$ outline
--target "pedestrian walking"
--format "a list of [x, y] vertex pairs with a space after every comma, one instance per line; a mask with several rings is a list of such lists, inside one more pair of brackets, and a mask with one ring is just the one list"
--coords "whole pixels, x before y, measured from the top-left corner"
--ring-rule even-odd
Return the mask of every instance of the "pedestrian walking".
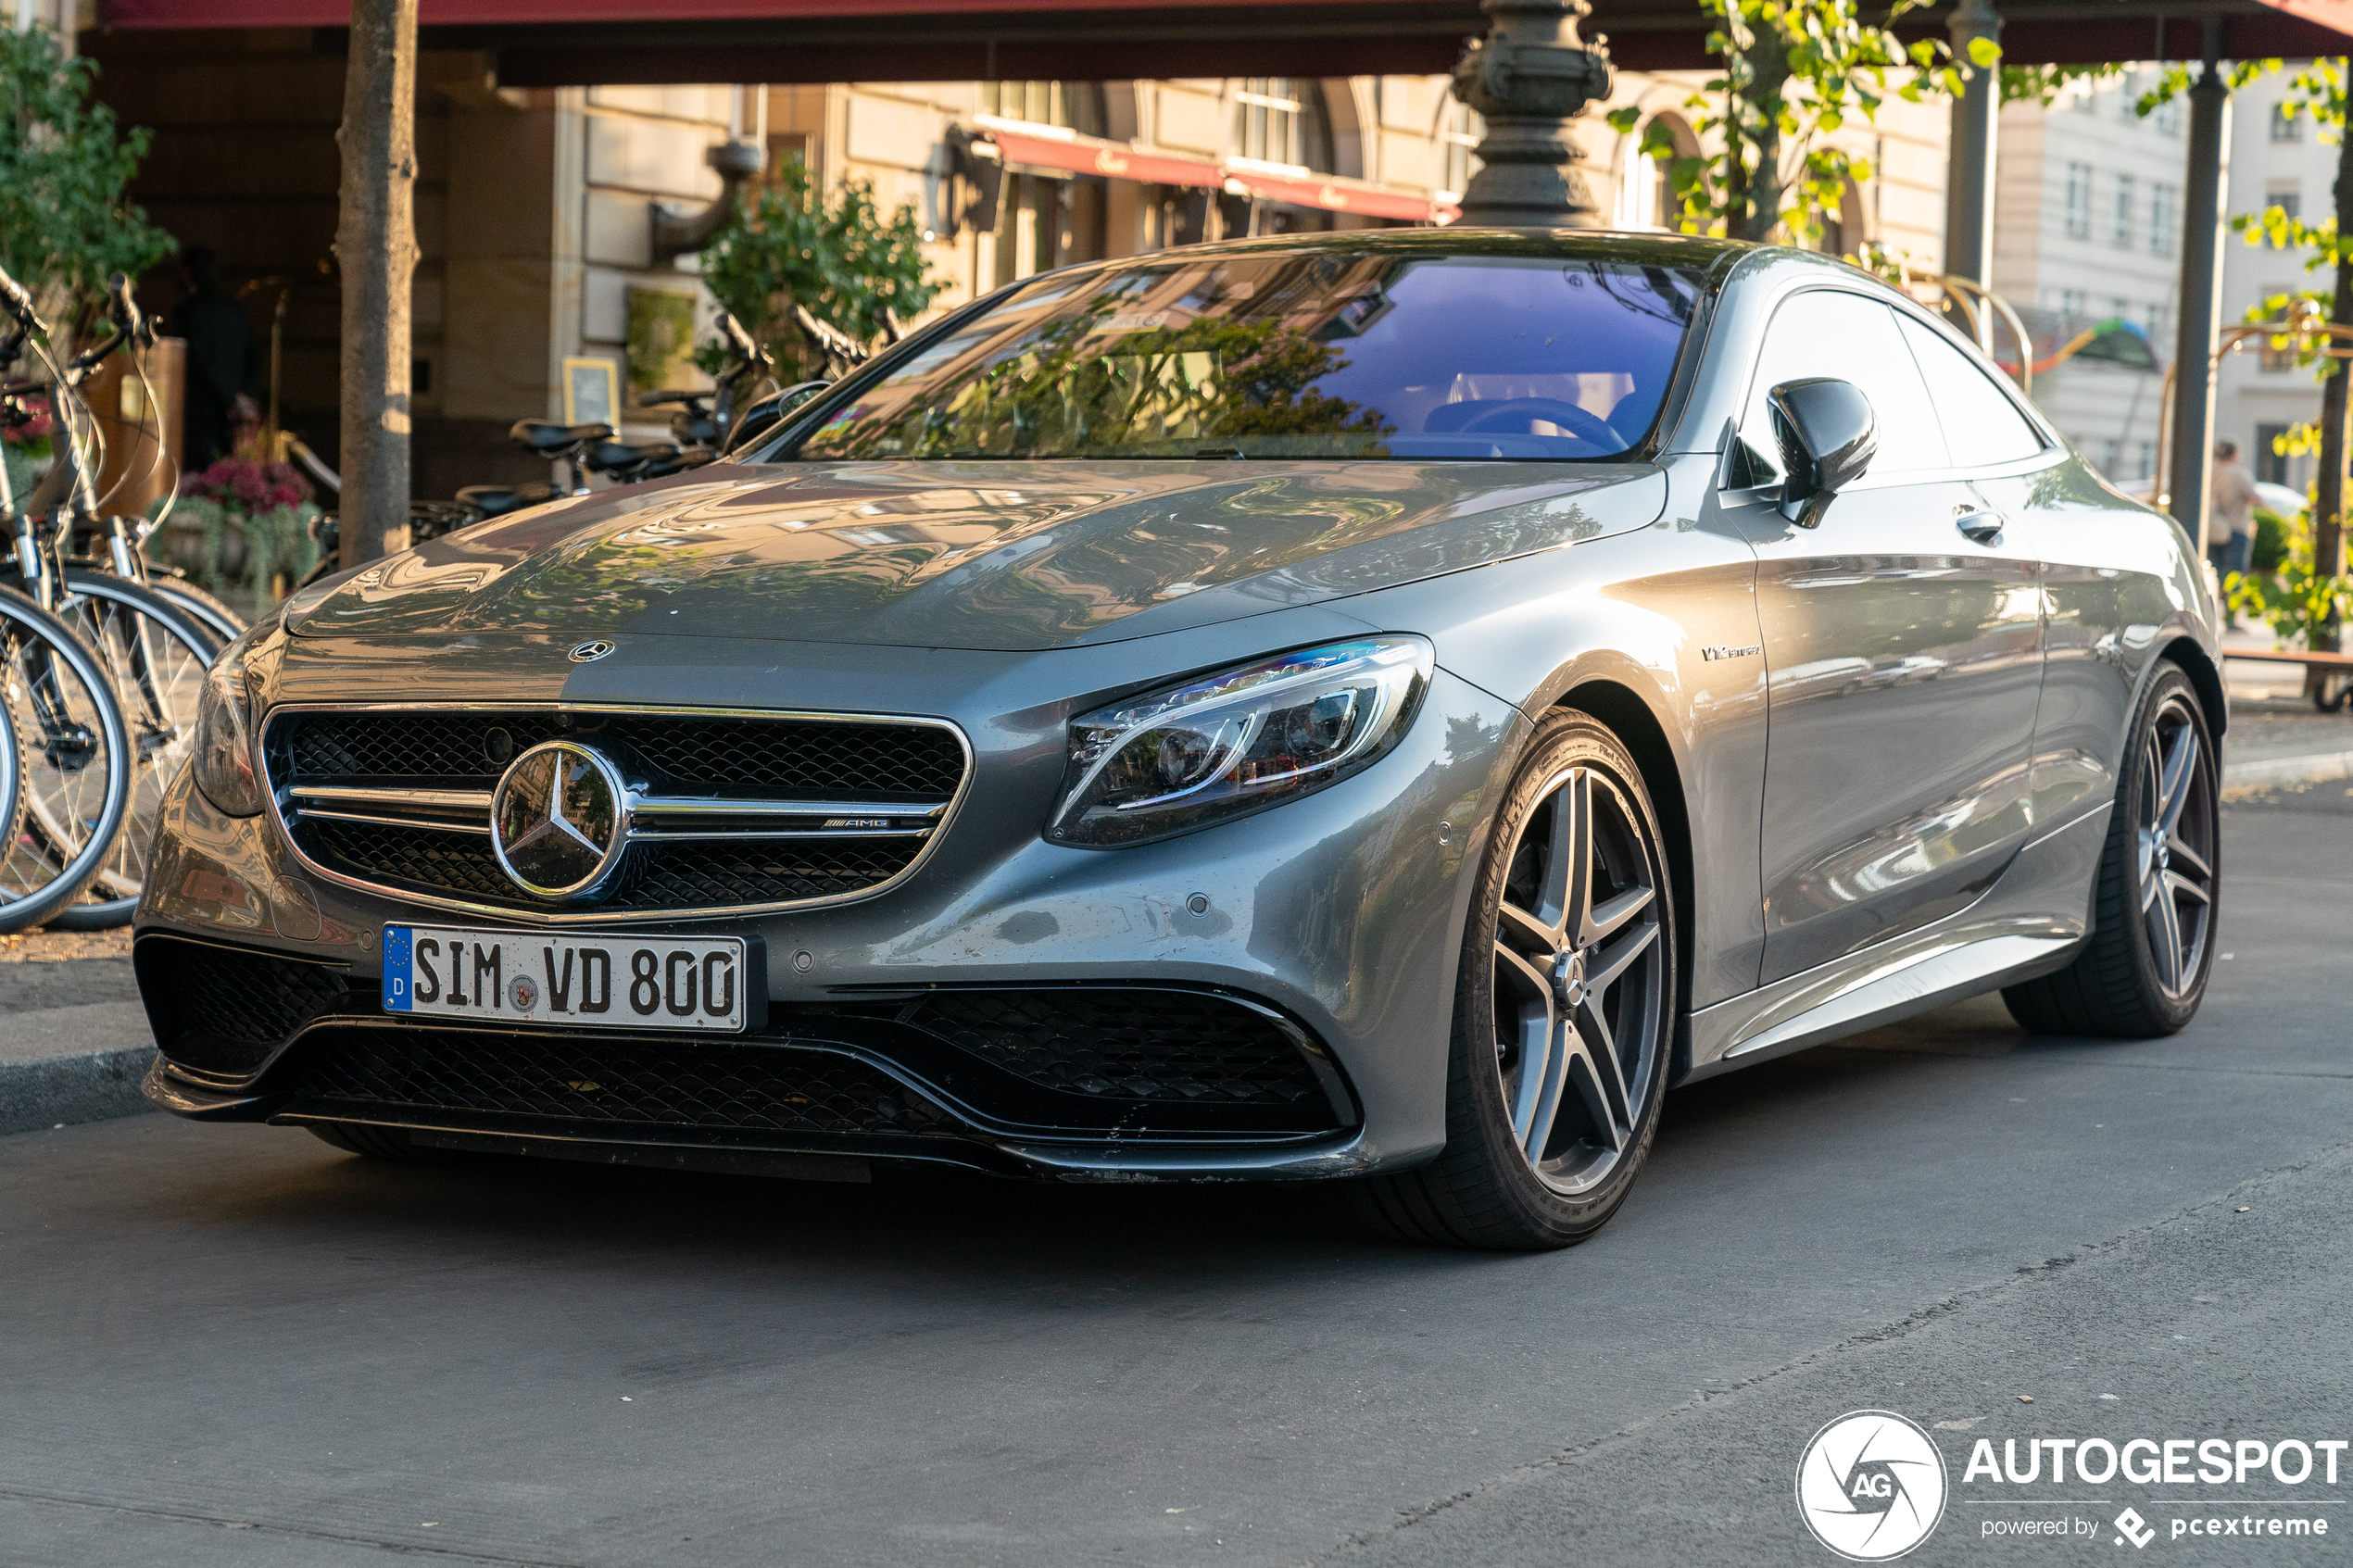
[[2236, 442], [2223, 440], [2215, 445], [2208, 553], [2219, 578], [2225, 580], [2233, 573], [2245, 573], [2249, 566], [2254, 524], [2250, 512], [2257, 495], [2253, 480], [2239, 461]]

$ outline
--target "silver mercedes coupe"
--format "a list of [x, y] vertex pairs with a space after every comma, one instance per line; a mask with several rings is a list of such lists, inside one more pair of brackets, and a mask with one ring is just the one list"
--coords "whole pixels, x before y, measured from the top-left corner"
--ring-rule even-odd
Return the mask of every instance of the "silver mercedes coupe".
[[2217, 611], [2184, 533], [2109, 485], [1944, 322], [1865, 272], [1806, 252], [1640, 234], [1419, 230], [1210, 245], [1038, 275], [944, 318], [823, 394], [724, 464], [498, 518], [297, 593], [213, 668], [191, 767], [172, 789], [137, 926], [135, 963], [161, 1054], [147, 1092], [184, 1117], [286, 1124], [383, 1160], [533, 1156], [852, 1181], [912, 1163], [1076, 1182], [1348, 1178], [1398, 1232], [1439, 1244], [1544, 1248], [1589, 1236], [1628, 1195], [1672, 1087], [1993, 989], [2032, 1031], [2145, 1037], [2181, 1029], [2207, 984], [2219, 895]]

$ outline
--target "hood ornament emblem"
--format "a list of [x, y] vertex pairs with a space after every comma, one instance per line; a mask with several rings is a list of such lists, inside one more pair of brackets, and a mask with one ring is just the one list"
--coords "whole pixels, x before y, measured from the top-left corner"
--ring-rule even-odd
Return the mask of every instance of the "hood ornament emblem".
[[617, 644], [609, 640], [594, 639], [578, 644], [570, 649], [567, 656], [571, 662], [581, 663], [591, 662], [604, 658], [617, 650]]
[[526, 893], [547, 899], [592, 898], [610, 879], [626, 847], [629, 790], [612, 762], [594, 747], [560, 739], [531, 747], [515, 759], [501, 777], [492, 800], [491, 838], [494, 856], [510, 879]]

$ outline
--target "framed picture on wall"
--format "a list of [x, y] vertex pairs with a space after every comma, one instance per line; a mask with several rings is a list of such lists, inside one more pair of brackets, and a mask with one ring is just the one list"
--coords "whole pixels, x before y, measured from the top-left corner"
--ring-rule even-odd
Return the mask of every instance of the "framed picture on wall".
[[604, 423], [619, 428], [619, 365], [614, 359], [598, 358], [566, 358], [562, 363], [564, 381], [564, 420], [567, 424]]

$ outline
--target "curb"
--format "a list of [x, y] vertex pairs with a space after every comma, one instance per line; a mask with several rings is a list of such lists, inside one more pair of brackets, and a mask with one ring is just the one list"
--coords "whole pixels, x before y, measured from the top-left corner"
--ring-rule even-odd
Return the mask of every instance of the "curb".
[[141, 1046], [21, 1061], [0, 1061], [0, 1135], [52, 1127], [61, 1124], [93, 1122], [153, 1111], [156, 1108], [141, 1093], [140, 1085], [157, 1055], [152, 1046]]
[[2322, 782], [2353, 776], [2353, 750], [2257, 759], [2240, 763], [2225, 763], [2222, 780], [2223, 789]]

